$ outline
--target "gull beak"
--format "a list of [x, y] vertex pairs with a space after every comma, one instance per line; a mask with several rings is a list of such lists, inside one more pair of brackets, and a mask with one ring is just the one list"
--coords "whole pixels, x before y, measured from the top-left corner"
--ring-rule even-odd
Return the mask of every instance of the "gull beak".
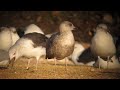
[[79, 29], [77, 27], [73, 26], [73, 30]]

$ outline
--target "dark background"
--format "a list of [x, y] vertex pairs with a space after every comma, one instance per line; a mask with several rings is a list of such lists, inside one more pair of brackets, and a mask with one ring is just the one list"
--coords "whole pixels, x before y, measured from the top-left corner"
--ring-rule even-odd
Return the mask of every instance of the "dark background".
[[[58, 27], [61, 22], [67, 20], [72, 22], [78, 29], [78, 35], [82, 41], [90, 41], [91, 37], [89, 35], [89, 31], [96, 27], [97, 24], [102, 23], [106, 23], [110, 28], [110, 33], [115, 36], [119, 36], [120, 34], [120, 30], [119, 32], [120, 26], [120, 12], [114, 11], [0, 11], [0, 27], [7, 26], [13, 26], [17, 28], [18, 29], [24, 27], [25, 27], [30, 24], [33, 23], [39, 26], [43, 31], [46, 34], [58, 31]], [[109, 22], [104, 20], [104, 17], [106, 14], [111, 16], [113, 18], [107, 18], [111, 20]]]

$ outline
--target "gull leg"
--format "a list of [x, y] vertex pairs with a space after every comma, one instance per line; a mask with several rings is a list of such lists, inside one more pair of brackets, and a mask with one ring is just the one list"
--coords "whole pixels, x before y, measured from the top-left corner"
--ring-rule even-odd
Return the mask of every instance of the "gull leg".
[[65, 70], [67, 70], [67, 58], [65, 58]]
[[48, 64], [48, 58], [46, 59], [47, 61]]
[[37, 59], [36, 66], [35, 70], [37, 70], [39, 60], [39, 56], [38, 58], [37, 56], [36, 61]]
[[54, 58], [54, 64], [56, 68], [56, 58]]
[[[98, 60], [98, 65], [98, 66], [100, 70], [100, 65], [99, 61]], [[101, 59], [99, 55], [98, 58], [99, 59], [97, 60]]]
[[109, 57], [111, 56], [108, 56], [107, 59], [107, 68], [108, 70], [109, 62]]
[[36, 65], [36, 69], [34, 70], [37, 70], [38, 62], [40, 60], [37, 60]]
[[15, 57], [11, 60], [10, 59], [10, 64], [9, 67], [10, 65], [12, 69], [16, 60]]
[[67, 70], [67, 64], [68, 58], [66, 56], [65, 61], [65, 70], [66, 72], [65, 77], [67, 77], [67, 72], [68, 68]]
[[26, 68], [28, 71], [29, 67], [29, 64], [30, 66], [31, 57], [28, 61], [28, 63]]
[[55, 78], [56, 76], [56, 58], [54, 58], [55, 69], [54, 70]]

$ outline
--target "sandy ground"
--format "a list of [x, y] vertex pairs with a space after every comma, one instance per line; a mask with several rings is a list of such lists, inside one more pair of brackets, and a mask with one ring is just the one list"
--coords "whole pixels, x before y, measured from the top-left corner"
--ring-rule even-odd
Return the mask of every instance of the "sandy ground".
[[55, 66], [53, 61], [47, 62], [48, 61], [43, 61], [39, 62], [38, 66], [38, 70], [35, 70], [35, 64], [36, 60], [34, 58], [31, 62], [29, 70], [27, 70], [25, 69], [27, 65], [27, 59], [20, 58], [22, 59], [17, 60], [13, 68], [4, 69], [0, 69], [0, 79], [120, 79], [120, 72], [119, 68], [118, 70], [112, 69], [114, 70], [104, 69], [100, 69], [96, 68], [83, 65], [84, 66], [77, 66], [71, 63], [68, 63], [67, 70], [65, 68], [65, 63], [63, 62], [57, 62], [57, 65]]

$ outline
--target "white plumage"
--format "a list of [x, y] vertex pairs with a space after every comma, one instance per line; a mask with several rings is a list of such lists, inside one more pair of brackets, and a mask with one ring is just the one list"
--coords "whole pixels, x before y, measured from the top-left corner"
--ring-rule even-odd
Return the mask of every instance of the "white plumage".
[[102, 24], [101, 24], [97, 26], [96, 30], [97, 30], [95, 35], [92, 40], [91, 51], [92, 49], [93, 54], [103, 57], [111, 56], [115, 54], [116, 50], [114, 42], [112, 37], [111, 34], [106, 31], [108, 29], [106, 25]]
[[[37, 33], [30, 33], [25, 35], [16, 42], [15, 45], [14, 45], [10, 48], [9, 53], [10, 60], [13, 60], [11, 59], [15, 58], [15, 61], [21, 57], [24, 56], [29, 58], [33, 57], [35, 57], [37, 61], [36, 64], [36, 68], [37, 70], [37, 66], [39, 58], [43, 55], [46, 55], [46, 47], [45, 49], [46, 39], [47, 39], [44, 35]], [[27, 69], [29, 68], [30, 59], [29, 59]], [[34, 42], [33, 40], [36, 40], [38, 40]], [[34, 38], [32, 41], [32, 39], [29, 38]], [[33, 45], [38, 45], [36, 46]]]
[[9, 63], [9, 56], [8, 52], [4, 50], [0, 50], [0, 67], [8, 67]]
[[27, 26], [25, 32], [25, 34], [32, 33], [34, 32], [44, 34], [44, 33], [41, 28], [34, 24], [31, 24]]
[[16, 30], [16, 29], [17, 28], [13, 27], [8, 28], [13, 32], [11, 33], [12, 39], [12, 45], [14, 45], [19, 38], [20, 38], [17, 33]]
[[107, 61], [103, 60], [102, 58], [98, 57], [98, 59], [94, 64], [93, 66], [98, 68], [99, 67], [105, 69], [109, 68], [110, 69], [115, 69], [120, 68], [120, 64], [117, 58], [115, 57], [117, 56], [113, 56], [111, 59], [113, 60], [109, 62], [108, 67], [107, 65]]
[[51, 34], [50, 34], [44, 35], [49, 38], [53, 35], [52, 34], [55, 34], [53, 33]]
[[77, 61], [79, 58], [79, 57], [85, 49], [80, 43], [76, 42], [75, 43], [74, 50], [72, 54], [67, 58], [71, 59], [74, 63], [74, 64], [79, 65], [79, 62]]
[[19, 39], [19, 37], [17, 33], [15, 28], [13, 27], [8, 28], [6, 27], [1, 27], [0, 30], [0, 49], [7, 51], [8, 51], [11, 46], [15, 44], [14, 43]]
[[116, 51], [115, 43], [114, 43], [112, 35], [108, 32], [108, 28], [107, 25], [103, 24], [99, 24], [96, 29], [96, 33], [93, 38], [94, 39], [92, 39], [91, 50], [95, 57], [105, 58], [104, 59], [104, 61], [106, 57], [108, 62], [109, 61], [110, 61], [113, 56], [115, 55]]
[[8, 51], [7, 50], [12, 46], [12, 42], [11, 31], [8, 29], [10, 28], [5, 27], [1, 27], [3, 28], [0, 28], [1, 32], [0, 30], [0, 49]]

